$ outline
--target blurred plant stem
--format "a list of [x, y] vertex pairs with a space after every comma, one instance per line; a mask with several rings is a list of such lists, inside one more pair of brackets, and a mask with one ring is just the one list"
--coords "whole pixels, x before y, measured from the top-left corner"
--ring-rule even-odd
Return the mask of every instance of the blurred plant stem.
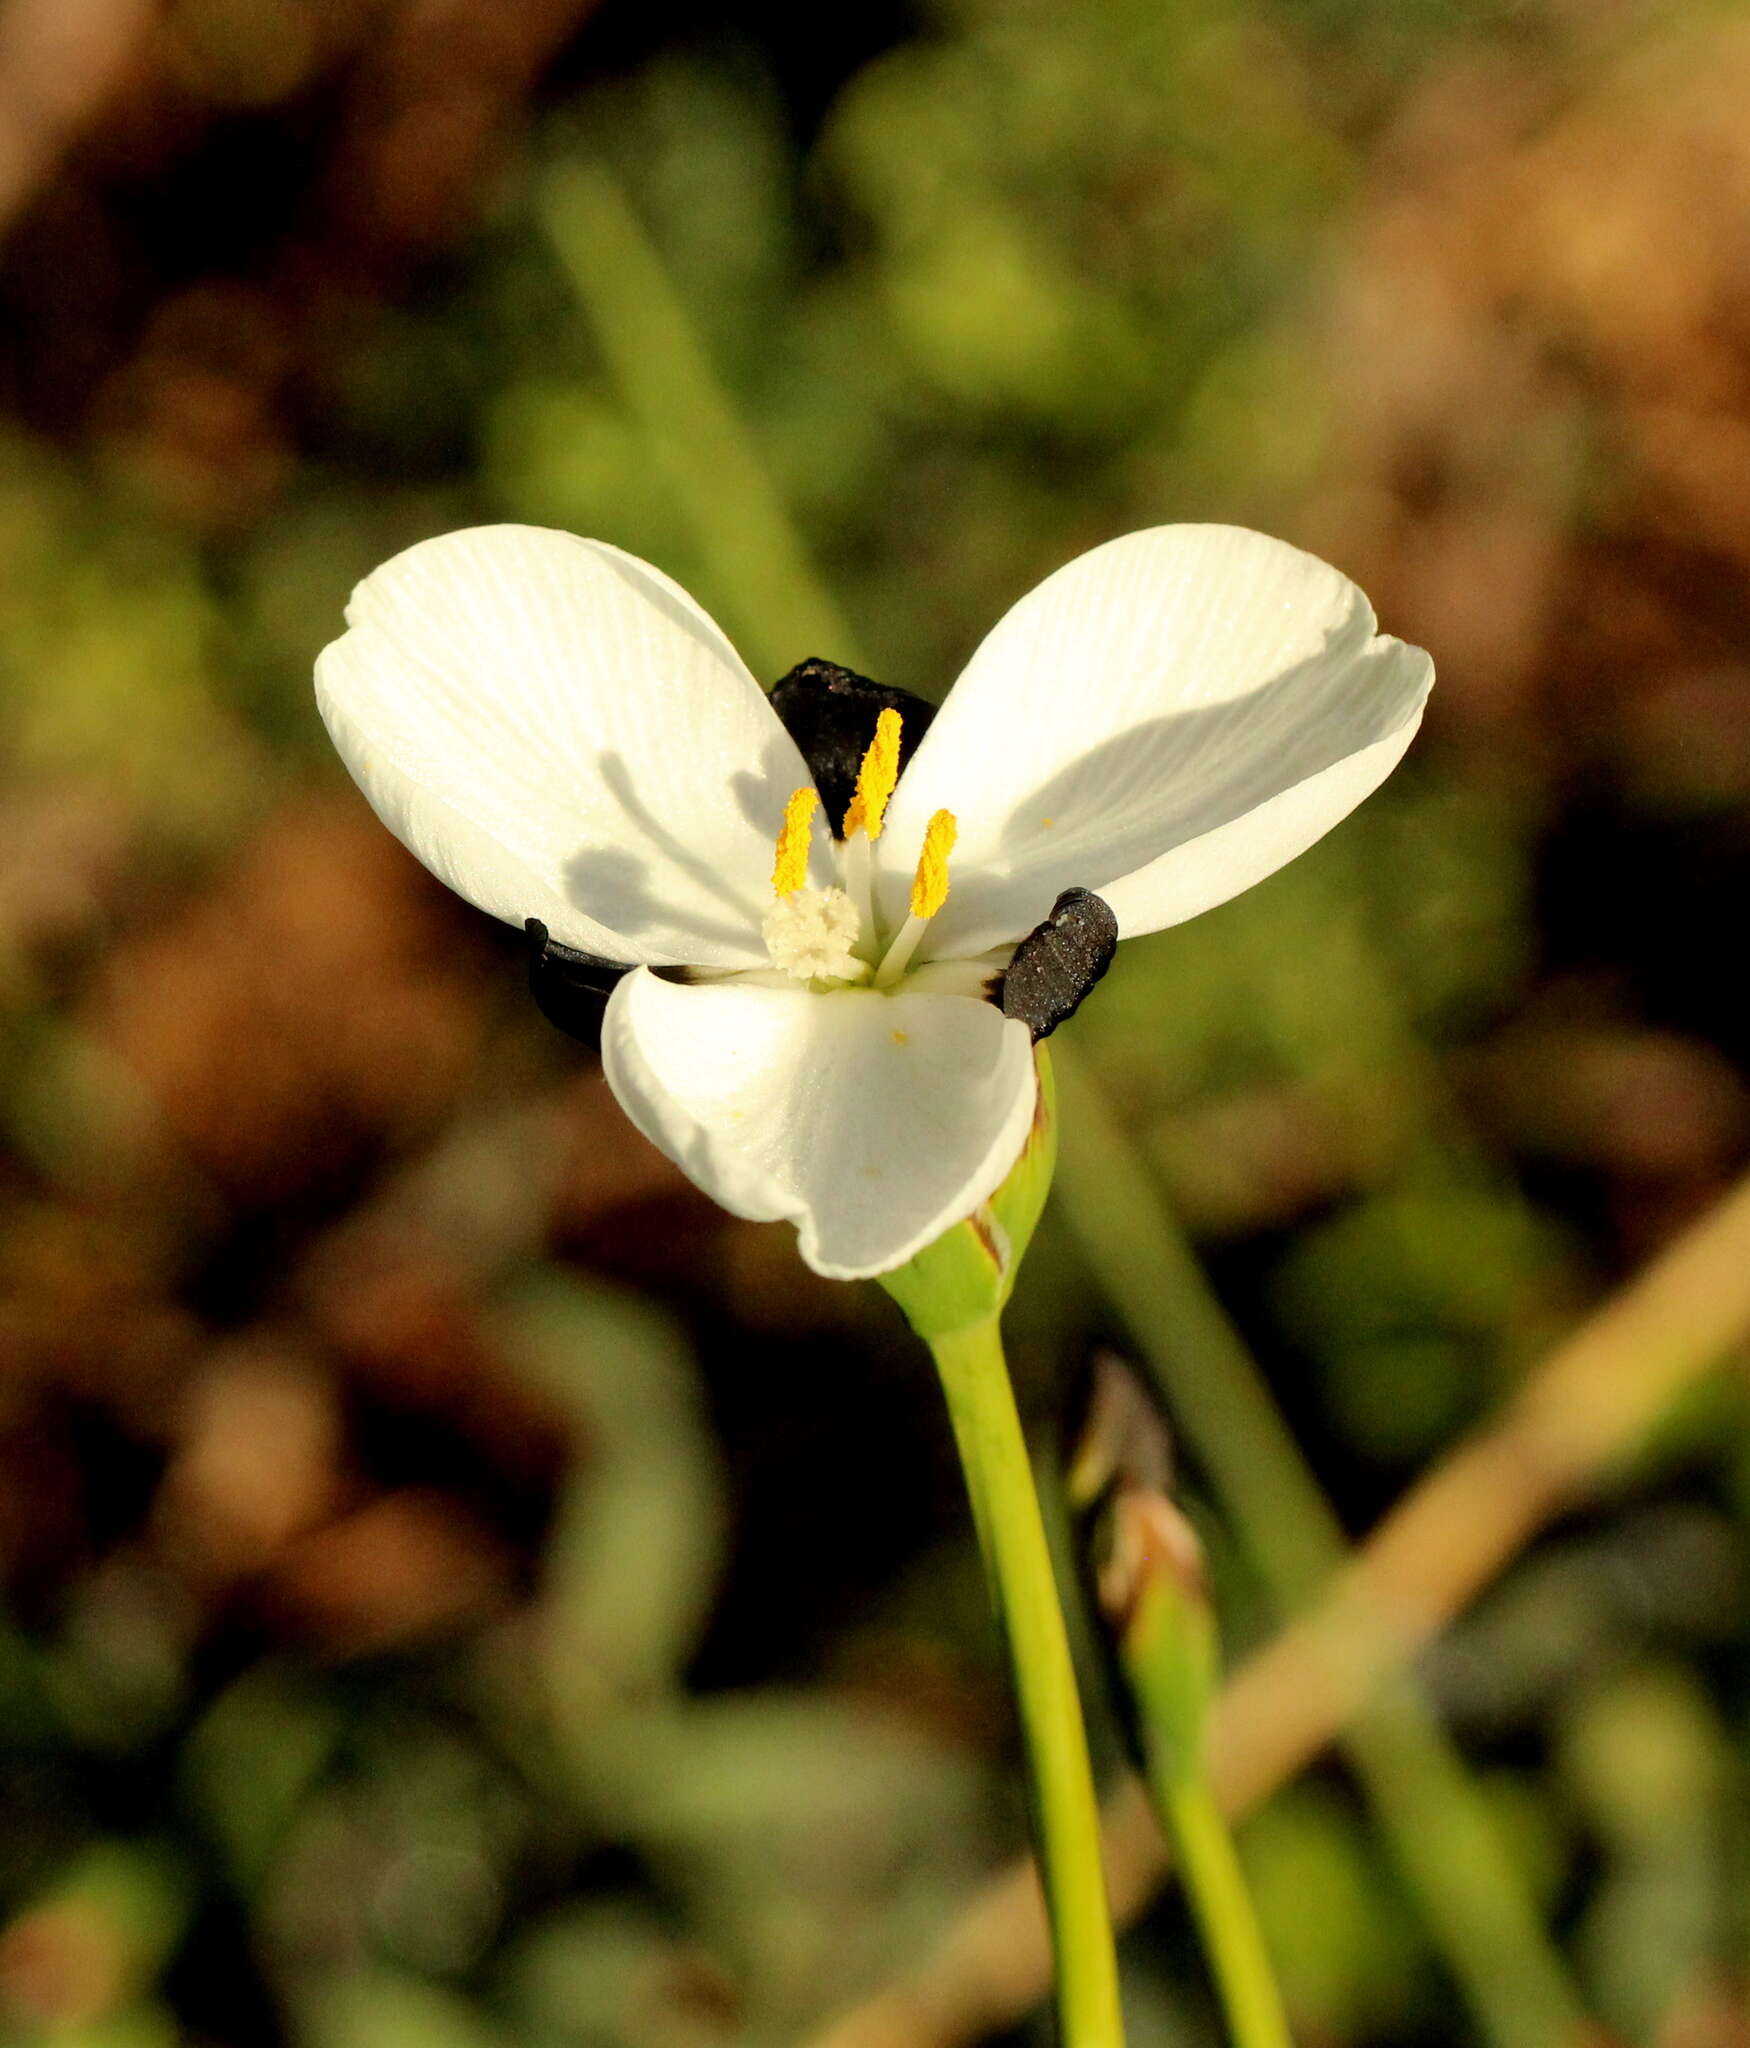
[[609, 370], [697, 538], [723, 605], [734, 614], [736, 642], [755, 670], [775, 677], [809, 654], [860, 666], [849, 628], [809, 562], [770, 472], [721, 385], [656, 249], [607, 169], [574, 155], [550, 169], [543, 194], [542, 214], [554, 246], [590, 321]]
[[1033, 1476], [995, 1317], [930, 1339], [964, 1472], [994, 1607], [1008, 1649], [1027, 1762], [1036, 1842], [1056, 1962], [1055, 2004], [1064, 2048], [1102, 2048], [1123, 2042], [1115, 1953], [1101, 1852], [1101, 1836], [1074, 1669]]
[[[766, 466], [721, 386], [657, 252], [610, 174], [577, 158], [549, 173], [543, 211], [557, 250], [623, 396], [685, 511], [748, 649], [773, 675], [811, 651], [856, 665], [855, 640], [816, 574]], [[1347, 1549], [1340, 1526], [1289, 1434], [1251, 1357], [1221, 1310], [1153, 1179], [1082, 1063], [1060, 1042], [1059, 1071], [1068, 1077], [1063, 1208], [1091, 1270], [1125, 1321], [1277, 1600], [1289, 1612], [1305, 1606], [1343, 1561]], [[1386, 1683], [1351, 1742], [1354, 1766], [1426, 1911], [1430, 1928], [1497, 2048], [1546, 2048], [1589, 2031], [1583, 2010], [1459, 1758], [1407, 1673]]]
[[[1262, 1375], [1210, 1287], [1180, 1226], [1093, 1076], [1067, 1045], [1056, 1053], [1065, 1134], [1058, 1183], [1061, 1210], [1101, 1288], [1122, 1316], [1158, 1391], [1208, 1474], [1276, 1604], [1289, 1614], [1301, 1610], [1327, 1585], [1349, 1554], [1344, 1532], [1281, 1417]], [[1500, 2048], [1532, 2048], [1586, 2037], [1590, 2024], [1561, 1960], [1459, 1757], [1409, 1671], [1392, 1673], [1343, 1737], [1345, 1749], [1438, 1942], [1479, 2018]]]

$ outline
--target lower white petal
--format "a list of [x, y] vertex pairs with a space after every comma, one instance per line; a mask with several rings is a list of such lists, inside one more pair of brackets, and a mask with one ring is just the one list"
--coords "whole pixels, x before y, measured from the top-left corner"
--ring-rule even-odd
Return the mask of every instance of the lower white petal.
[[919, 952], [922, 959], [982, 950], [1030, 930], [1066, 886], [1088, 886], [1112, 902], [1125, 937], [1189, 916], [1247, 887], [1330, 829], [1386, 774], [1414, 732], [1433, 676], [1426, 654], [1377, 632], [1365, 595], [1338, 571], [1293, 546], [1240, 528], [1174, 525], [1124, 536], [1076, 559], [1018, 602], [974, 654], [900, 780], [879, 846], [882, 909], [896, 923], [928, 818], [944, 807], [959, 821], [949, 896]]
[[739, 1216], [796, 1223], [804, 1261], [829, 1278], [863, 1278], [898, 1266], [972, 1211], [997, 1188], [1020, 1153], [1033, 1117], [1036, 1086], [1029, 1033], [985, 1001], [965, 996], [844, 990], [825, 995], [737, 981], [685, 985], [641, 969], [618, 983], [603, 1022], [603, 1060], [609, 1083], [632, 1121], [710, 1195]]

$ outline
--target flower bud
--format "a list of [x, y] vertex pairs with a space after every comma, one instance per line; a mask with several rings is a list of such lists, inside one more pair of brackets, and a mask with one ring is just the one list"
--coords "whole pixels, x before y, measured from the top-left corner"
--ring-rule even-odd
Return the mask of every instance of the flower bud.
[[1170, 1496], [1171, 1451], [1167, 1427], [1134, 1374], [1109, 1354], [1100, 1360], [1087, 1421], [1068, 1476], [1072, 1502], [1083, 1515], [1089, 1574], [1100, 1616], [1106, 1624], [1130, 1713], [1131, 1731], [1149, 1779], [1156, 1787], [1184, 1782], [1202, 1772], [1205, 1723], [1218, 1676], [1218, 1646], [1201, 1545], [1192, 1525]]

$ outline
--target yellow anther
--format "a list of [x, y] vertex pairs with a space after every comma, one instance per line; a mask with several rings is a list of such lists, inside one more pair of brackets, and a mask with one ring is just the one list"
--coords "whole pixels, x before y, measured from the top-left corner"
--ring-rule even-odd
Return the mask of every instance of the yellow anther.
[[811, 785], [797, 789], [786, 803], [783, 825], [778, 836], [772, 880], [775, 894], [782, 899], [803, 887], [807, 878], [811, 841], [812, 818], [819, 801], [817, 790]]
[[957, 838], [957, 821], [950, 811], [942, 808], [933, 815], [927, 828], [915, 875], [910, 902], [911, 915], [921, 919], [930, 918], [940, 910], [949, 892], [948, 862]]
[[883, 709], [878, 716], [875, 735], [865, 753], [859, 769], [853, 798], [844, 818], [843, 834], [847, 839], [860, 828], [872, 842], [882, 831], [886, 809], [899, 777], [902, 720], [898, 710]]

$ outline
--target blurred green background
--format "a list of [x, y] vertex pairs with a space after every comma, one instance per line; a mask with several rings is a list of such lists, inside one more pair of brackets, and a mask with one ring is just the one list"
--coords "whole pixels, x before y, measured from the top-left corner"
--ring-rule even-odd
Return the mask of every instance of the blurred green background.
[[[308, 681], [354, 580], [414, 538], [491, 518], [569, 526], [645, 554], [696, 592], [767, 678], [816, 653], [934, 696], [1002, 608], [1070, 554], [1128, 528], [1187, 518], [1255, 523], [1340, 563], [1441, 672], [1428, 729], [1394, 783], [1308, 858], [1230, 907], [1130, 948], [1072, 1031], [1355, 1536], [1602, 1296], [1730, 1185], [1750, 1149], [1750, 15], [1649, 1], [944, 0], [815, 14], [571, 0], [5, 0], [0, 40], [0, 2041], [36, 2048], [681, 2048], [790, 2043], [915, 1959], [1024, 1835], [1006, 1693], [935, 1384], [884, 1296], [807, 1274], [784, 1231], [726, 1219], [628, 1129], [590, 1061], [527, 1004], [518, 944], [430, 882], [372, 820], [329, 754]], [[1750, 1642], [1745, 1629], [1750, 1413], [1728, 1382], [1601, 1499], [1538, 1542], [1422, 1672], [1558, 1985], [1614, 2039], [1685, 2048], [1750, 2042]], [[1329, 1761], [1248, 1821], [1241, 1839], [1305, 2044], [1537, 2042], [1537, 1991], [1476, 1990], [1379, 1804], [1415, 1816], [1426, 1756], [1391, 1790]], [[1125, 1335], [1059, 1207], [1011, 1312], [1017, 1375], [1047, 1463], [1096, 1349]], [[1169, 1894], [1125, 1943], [1135, 2048], [1218, 2038], [1195, 1948]], [[1184, 1467], [1234, 1653], [1266, 1636], [1281, 1601], [1196, 1457]], [[818, 645], [775, 508], [786, 508], [857, 646]], [[1121, 1756], [1090, 1658], [1096, 1747]], [[722, 459], [725, 406], [759, 467]]]

